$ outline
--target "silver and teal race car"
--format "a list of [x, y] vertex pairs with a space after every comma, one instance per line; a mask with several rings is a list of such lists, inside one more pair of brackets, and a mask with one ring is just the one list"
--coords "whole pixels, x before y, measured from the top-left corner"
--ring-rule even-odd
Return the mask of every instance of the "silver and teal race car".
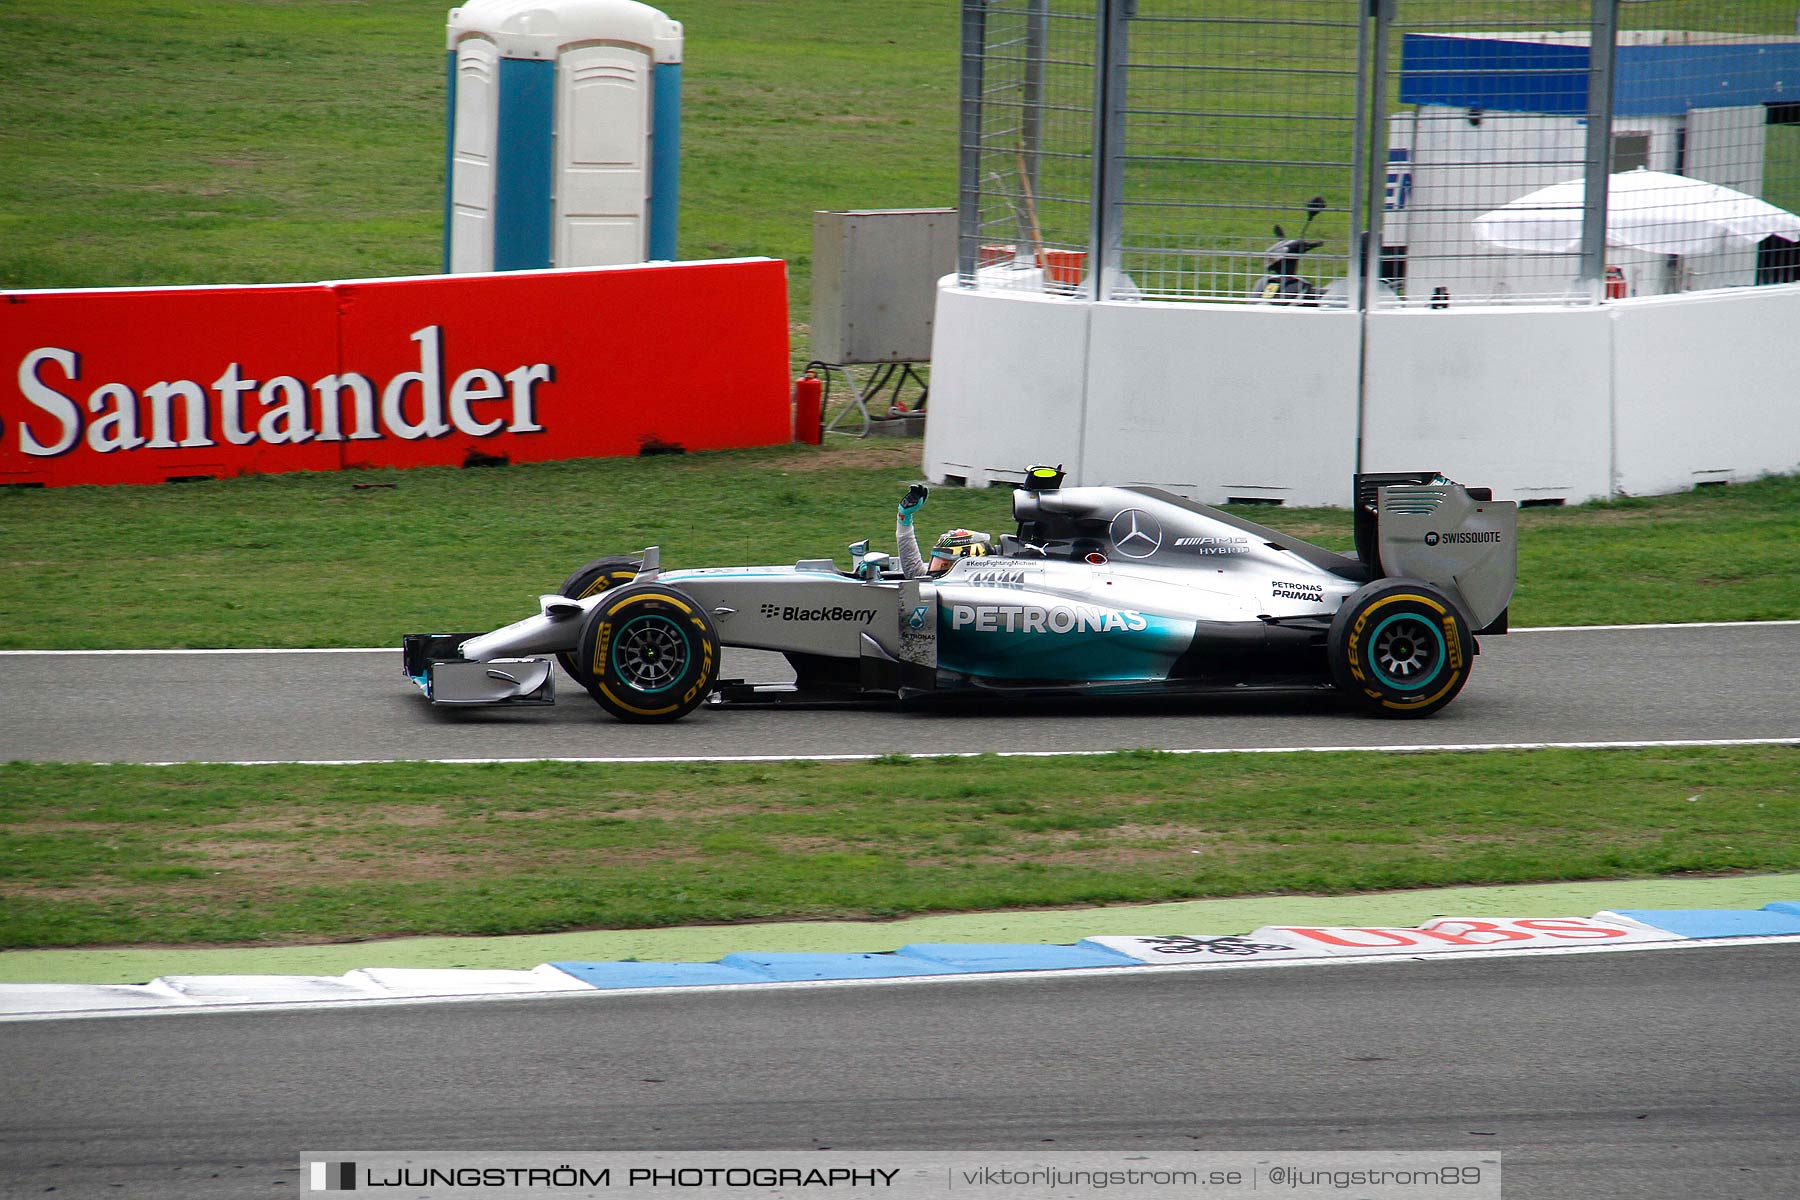
[[[893, 701], [959, 694], [1107, 696], [1336, 688], [1364, 711], [1391, 717], [1429, 716], [1453, 699], [1468, 680], [1479, 635], [1504, 633], [1516, 574], [1516, 505], [1430, 472], [1358, 475], [1354, 479], [1356, 552], [1338, 554], [1203, 504], [1149, 487], [1061, 487], [1060, 471], [1033, 467], [1011, 499], [1017, 530], [1000, 538], [995, 555], [963, 558], [941, 575], [906, 579], [889, 556], [854, 544], [848, 570], [826, 558], [766, 567], [665, 570], [657, 550], [588, 562], [524, 620], [486, 634], [407, 634], [404, 670], [433, 703], [448, 705], [528, 705], [554, 702], [557, 662], [608, 712], [624, 721], [671, 721], [704, 705]], [[794, 668], [791, 684], [719, 679], [725, 646], [779, 652]]]

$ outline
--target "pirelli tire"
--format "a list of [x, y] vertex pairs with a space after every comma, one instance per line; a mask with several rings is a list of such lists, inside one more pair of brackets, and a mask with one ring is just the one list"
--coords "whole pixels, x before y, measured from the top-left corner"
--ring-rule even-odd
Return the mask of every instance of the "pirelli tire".
[[1383, 579], [1367, 585], [1347, 598], [1334, 618], [1326, 645], [1336, 686], [1366, 711], [1388, 718], [1417, 718], [1431, 715], [1453, 700], [1467, 682], [1476, 648], [1469, 621], [1449, 595], [1429, 583], [1405, 579]]
[[[578, 599], [598, 594], [631, 582], [641, 568], [641, 560], [635, 557], [616, 556], [597, 559], [585, 564], [570, 575], [557, 589], [558, 595]], [[585, 687], [589, 686], [589, 677], [576, 651], [559, 651], [556, 656], [559, 663], [567, 673]]]
[[697, 602], [676, 588], [656, 583], [632, 584], [609, 595], [585, 617], [579, 645], [579, 664], [587, 674], [587, 690], [602, 707], [621, 721], [641, 723], [674, 721], [688, 714], [705, 701], [717, 685], [720, 662], [720, 641], [711, 618]]

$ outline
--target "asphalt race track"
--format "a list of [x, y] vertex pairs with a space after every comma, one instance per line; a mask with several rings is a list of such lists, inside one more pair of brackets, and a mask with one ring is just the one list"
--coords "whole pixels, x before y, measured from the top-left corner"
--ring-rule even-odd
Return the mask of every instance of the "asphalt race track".
[[[431, 708], [401, 673], [398, 652], [332, 652], [87, 655], [16, 652], [0, 656], [0, 761], [215, 761], [807, 755], [947, 752], [1441, 745], [1800, 738], [1800, 690], [1793, 686], [1793, 663], [1800, 661], [1800, 623], [1525, 631], [1487, 639], [1463, 695], [1433, 719], [1399, 723], [1350, 714], [1327, 695], [1231, 697], [1190, 701], [940, 705], [923, 709], [707, 709], [671, 726], [630, 726], [612, 721], [566, 676], [554, 708], [448, 710]], [[790, 677], [778, 655], [728, 651], [724, 673], [760, 680]]]
[[1111, 975], [576, 997], [495, 1004], [0, 1024], [8, 1084], [0, 1101], [0, 1195], [200, 1198], [292, 1195], [301, 1150], [1005, 1149], [1470, 1150], [1502, 1152], [1507, 1200], [1789, 1200], [1800, 1191], [1800, 1064], [1790, 1003], [1800, 979], [1800, 946], [1787, 945], [1254, 970], [1138, 970]]

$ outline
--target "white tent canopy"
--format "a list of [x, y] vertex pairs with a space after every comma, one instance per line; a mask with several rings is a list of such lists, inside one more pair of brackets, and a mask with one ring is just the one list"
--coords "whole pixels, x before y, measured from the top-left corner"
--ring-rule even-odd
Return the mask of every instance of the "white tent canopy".
[[[1609, 176], [1606, 245], [1674, 255], [1702, 254], [1754, 246], [1771, 235], [1800, 242], [1800, 216], [1733, 189], [1699, 180], [1640, 168]], [[1477, 239], [1503, 249], [1529, 253], [1574, 253], [1580, 250], [1586, 181], [1577, 178], [1536, 190], [1476, 218], [1472, 225]]]

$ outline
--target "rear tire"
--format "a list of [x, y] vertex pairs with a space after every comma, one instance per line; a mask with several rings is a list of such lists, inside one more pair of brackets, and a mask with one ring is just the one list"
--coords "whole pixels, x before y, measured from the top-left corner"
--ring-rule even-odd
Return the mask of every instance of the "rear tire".
[[1327, 644], [1331, 668], [1338, 687], [1368, 712], [1387, 718], [1428, 717], [1449, 703], [1460, 691], [1468, 679], [1475, 648], [1469, 621], [1443, 591], [1423, 581], [1387, 579], [1371, 583], [1347, 598], [1333, 620]]
[[[631, 582], [641, 568], [641, 560], [633, 557], [615, 556], [590, 561], [570, 575], [558, 588], [558, 595], [578, 599], [594, 595]], [[591, 675], [586, 672], [578, 655], [572, 651], [558, 651], [556, 657], [563, 669], [585, 688], [590, 686]]]
[[711, 619], [700, 605], [679, 590], [656, 582], [623, 587], [595, 607], [585, 619], [580, 642], [579, 664], [587, 673], [589, 692], [602, 707], [621, 721], [641, 723], [675, 721], [696, 709], [716, 688], [720, 663], [720, 641]]

